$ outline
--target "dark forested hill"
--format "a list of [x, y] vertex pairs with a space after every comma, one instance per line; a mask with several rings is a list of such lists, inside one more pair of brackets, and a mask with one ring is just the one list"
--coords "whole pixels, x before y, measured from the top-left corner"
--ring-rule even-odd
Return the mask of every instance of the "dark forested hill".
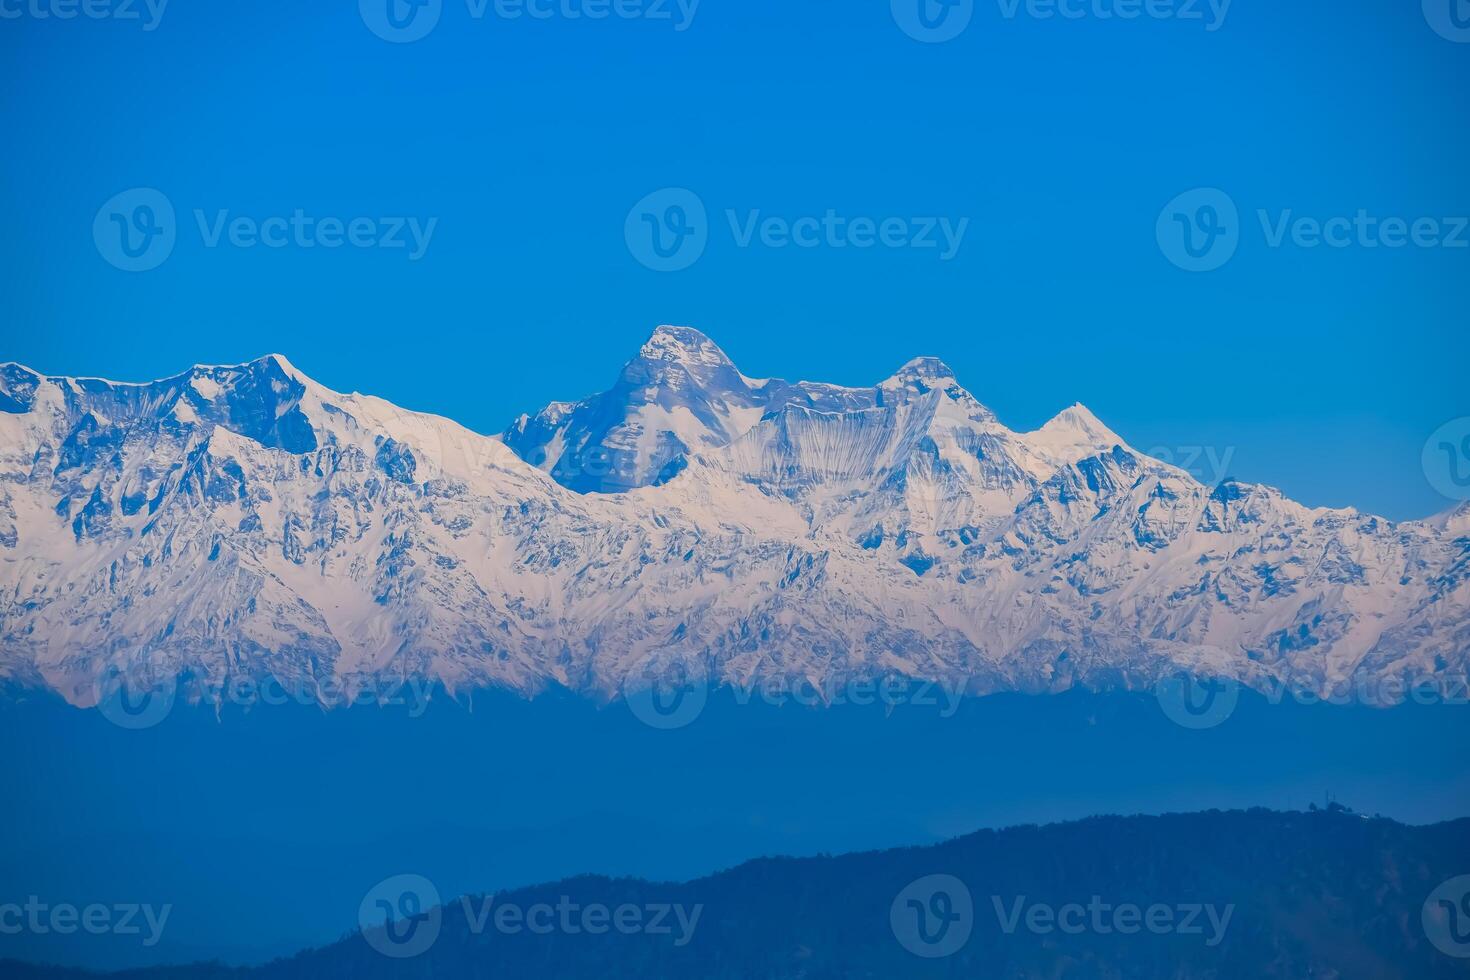
[[[446, 901], [442, 907], [293, 957], [248, 970], [202, 965], [118, 976], [160, 975], [177, 980], [323, 978], [707, 978], [1085, 978], [1425, 978], [1470, 976], [1470, 900], [1470, 852], [1470, 819], [1415, 828], [1335, 809], [1331, 812], [1235, 811], [1149, 817], [1100, 817], [1068, 824], [979, 832], [935, 846], [810, 859], [763, 859], [687, 883], [671, 884], [586, 877], [488, 897]], [[405, 879], [364, 900], [411, 913], [419, 897]], [[0, 963], [5, 976], [63, 978], [82, 974]]]

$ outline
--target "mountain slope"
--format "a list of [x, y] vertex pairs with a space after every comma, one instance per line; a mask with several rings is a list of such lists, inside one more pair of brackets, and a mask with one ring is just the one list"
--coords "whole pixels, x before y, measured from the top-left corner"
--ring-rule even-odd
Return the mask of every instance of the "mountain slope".
[[[1151, 817], [1098, 817], [1074, 823], [981, 832], [933, 846], [832, 857], [760, 860], [681, 885], [586, 877], [491, 896], [452, 900], [395, 928], [417, 955], [393, 959], [378, 950], [395, 948], [380, 930], [362, 934], [261, 967], [236, 970], [205, 965], [149, 971], [148, 975], [187, 980], [229, 976], [244, 980], [307, 977], [543, 977], [818, 978], [983, 977], [1182, 978], [1244, 977], [1431, 978], [1465, 976], [1465, 962], [1435, 948], [1421, 922], [1438, 886], [1470, 868], [1470, 821], [1411, 827], [1341, 811], [1292, 813], [1255, 810]], [[662, 928], [627, 932], [583, 929], [583, 909], [671, 909]], [[78, 973], [8, 964], [7, 976], [59, 979]], [[919, 931], [935, 936], [933, 917], [920, 924], [915, 912], [944, 914], [950, 926], [932, 946]], [[550, 930], [532, 931], [536, 905], [550, 906]], [[924, 890], [933, 875], [944, 875], [942, 902]], [[524, 914], [499, 920], [494, 915], [503, 908]]]
[[[871, 390], [747, 379], [696, 330], [659, 328], [610, 393], [524, 419], [502, 441], [364, 395], [330, 392], [275, 355], [238, 367], [202, 367], [146, 386], [42, 376], [14, 364], [0, 368], [0, 675], [89, 705], [116, 676], [182, 677], [205, 689], [269, 675], [313, 691], [350, 677], [534, 690], [554, 684], [605, 697], [670, 672], [731, 683], [802, 679], [825, 684], [892, 673], [943, 680], [972, 690], [1058, 690], [1075, 684], [1144, 686], [1179, 668], [1321, 691], [1350, 681], [1463, 676], [1470, 639], [1470, 541], [1464, 508], [1430, 521], [1396, 523], [1348, 510], [1306, 509], [1271, 489], [1229, 482], [1213, 487], [1133, 450], [1079, 405], [1032, 433], [1008, 430], [935, 359], [919, 358]], [[588, 461], [618, 462], [594, 477]]]

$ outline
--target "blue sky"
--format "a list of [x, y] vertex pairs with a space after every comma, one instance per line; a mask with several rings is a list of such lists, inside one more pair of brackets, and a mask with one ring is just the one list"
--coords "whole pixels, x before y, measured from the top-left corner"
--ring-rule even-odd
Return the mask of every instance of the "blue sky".
[[[717, 339], [747, 374], [872, 384], [918, 353], [938, 355], [1011, 426], [1031, 427], [1079, 399], [1136, 446], [1183, 456], [1205, 446], [1235, 477], [1272, 483], [1310, 504], [1353, 505], [1395, 517], [1421, 516], [1450, 506], [1424, 479], [1419, 450], [1440, 423], [1469, 414], [1470, 248], [1272, 244], [1258, 217], [1434, 219], [1442, 239], [1470, 209], [1463, 99], [1470, 86], [1470, 46], [1436, 34], [1418, 3], [1234, 0], [1222, 21], [1205, 2], [1189, 5], [1202, 19], [1117, 18], [1118, 0], [1071, 0], [1079, 19], [1033, 16], [1050, 8], [977, 0], [965, 31], [943, 43], [920, 43], [901, 30], [888, 2], [702, 0], [690, 19], [670, 0], [667, 18], [571, 18], [577, 0], [557, 0], [549, 18], [473, 16], [466, 0], [444, 0], [436, 27], [415, 43], [387, 43], [367, 28], [357, 3], [169, 4], [151, 31], [139, 20], [41, 17], [57, 0], [2, 0], [0, 26], [0, 263], [0, 355], [51, 372], [140, 380], [279, 350], [325, 385], [371, 392], [493, 433], [521, 411], [604, 388], [656, 323], [691, 323]], [[207, 246], [197, 220], [290, 218], [298, 210], [313, 220], [368, 218], [379, 235], [397, 218], [437, 219], [421, 258], [406, 249]], [[926, 248], [739, 245], [737, 229], [759, 218], [901, 219], [910, 231], [927, 218], [968, 221], [956, 255]], [[177, 212], [174, 250], [151, 272], [122, 272], [99, 254], [92, 228], [104, 201], [139, 186], [158, 189]], [[690, 189], [707, 210], [707, 248], [687, 269], [659, 273], [640, 263], [623, 234], [634, 202], [668, 186]], [[1214, 272], [1186, 272], [1170, 261], [1155, 232], [1166, 203], [1193, 188], [1219, 188], [1238, 209], [1236, 254]]]

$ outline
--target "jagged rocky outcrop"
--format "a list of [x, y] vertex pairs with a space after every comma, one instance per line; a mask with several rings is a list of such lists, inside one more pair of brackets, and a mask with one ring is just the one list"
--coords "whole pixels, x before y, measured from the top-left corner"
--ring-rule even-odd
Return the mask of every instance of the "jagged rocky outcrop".
[[43, 376], [16, 365], [0, 367], [0, 675], [89, 703], [103, 678], [142, 666], [212, 684], [266, 675], [310, 685], [358, 675], [535, 690], [553, 683], [609, 697], [631, 676], [673, 665], [741, 685], [775, 676], [816, 682], [894, 672], [967, 684], [971, 690], [1057, 690], [1077, 683], [1145, 685], [1181, 667], [1263, 684], [1282, 680], [1320, 690], [1358, 678], [1463, 676], [1470, 639], [1470, 511], [1465, 506], [1430, 520], [1396, 523], [1354, 511], [1305, 508], [1269, 488], [1228, 481], [1213, 487], [1131, 448], [1079, 404], [1032, 433], [1009, 430], [934, 358], [918, 358], [872, 389], [748, 379], [697, 330], [658, 329], [609, 391], [577, 403], [556, 403], [494, 438], [372, 398], [328, 391], [275, 355], [238, 367], [204, 367], [146, 385]]

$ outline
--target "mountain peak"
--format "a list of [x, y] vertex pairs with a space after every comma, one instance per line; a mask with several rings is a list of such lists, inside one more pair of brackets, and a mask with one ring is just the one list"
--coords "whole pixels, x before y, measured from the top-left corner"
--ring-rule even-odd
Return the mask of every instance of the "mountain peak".
[[253, 397], [253, 393], [273, 392], [268, 397], [284, 397], [298, 400], [307, 389], [322, 394], [327, 391], [307, 375], [299, 370], [282, 354], [270, 353], [236, 364], [197, 364], [184, 374], [156, 383], [172, 385], [184, 385], [197, 396], [207, 401], [214, 401], [228, 394], [234, 398]]
[[938, 357], [920, 356], [907, 362], [893, 375], [879, 384], [880, 404], [901, 403], [939, 390], [948, 401], [940, 403], [956, 405], [965, 417], [978, 422], [994, 421], [994, 415], [959, 384], [952, 369]]
[[265, 365], [273, 364], [285, 373], [299, 377], [304, 377], [285, 356], [279, 353], [270, 353], [256, 359], [254, 363]]
[[953, 370], [939, 358], [930, 356], [920, 356], [912, 359], [903, 365], [884, 385], [893, 382], [910, 382], [916, 380], [951, 380], [955, 378]]
[[1027, 435], [1027, 441], [1035, 447], [1066, 457], [1072, 457], [1080, 450], [1103, 452], [1110, 450], [1115, 446], [1126, 446], [1122, 438], [1110, 429], [1080, 402], [1076, 402], [1055, 416], [1038, 429]]
[[721, 348], [700, 331], [686, 326], [662, 325], [657, 327], [640, 349], [639, 356], [642, 360], [676, 363], [688, 368], [710, 368], [733, 367], [732, 362]]
[[297, 368], [285, 355], [273, 352], [256, 357], [237, 365], [196, 365], [195, 371], [232, 370], [260, 370], [268, 373], [277, 372], [299, 381], [310, 381], [309, 377]]
[[1047, 426], [1066, 427], [1080, 429], [1110, 431], [1093, 412], [1080, 402], [1074, 402], [1048, 422]]
[[1470, 501], [1464, 501], [1430, 518], [1425, 522], [1445, 533], [1459, 535], [1470, 533]]

